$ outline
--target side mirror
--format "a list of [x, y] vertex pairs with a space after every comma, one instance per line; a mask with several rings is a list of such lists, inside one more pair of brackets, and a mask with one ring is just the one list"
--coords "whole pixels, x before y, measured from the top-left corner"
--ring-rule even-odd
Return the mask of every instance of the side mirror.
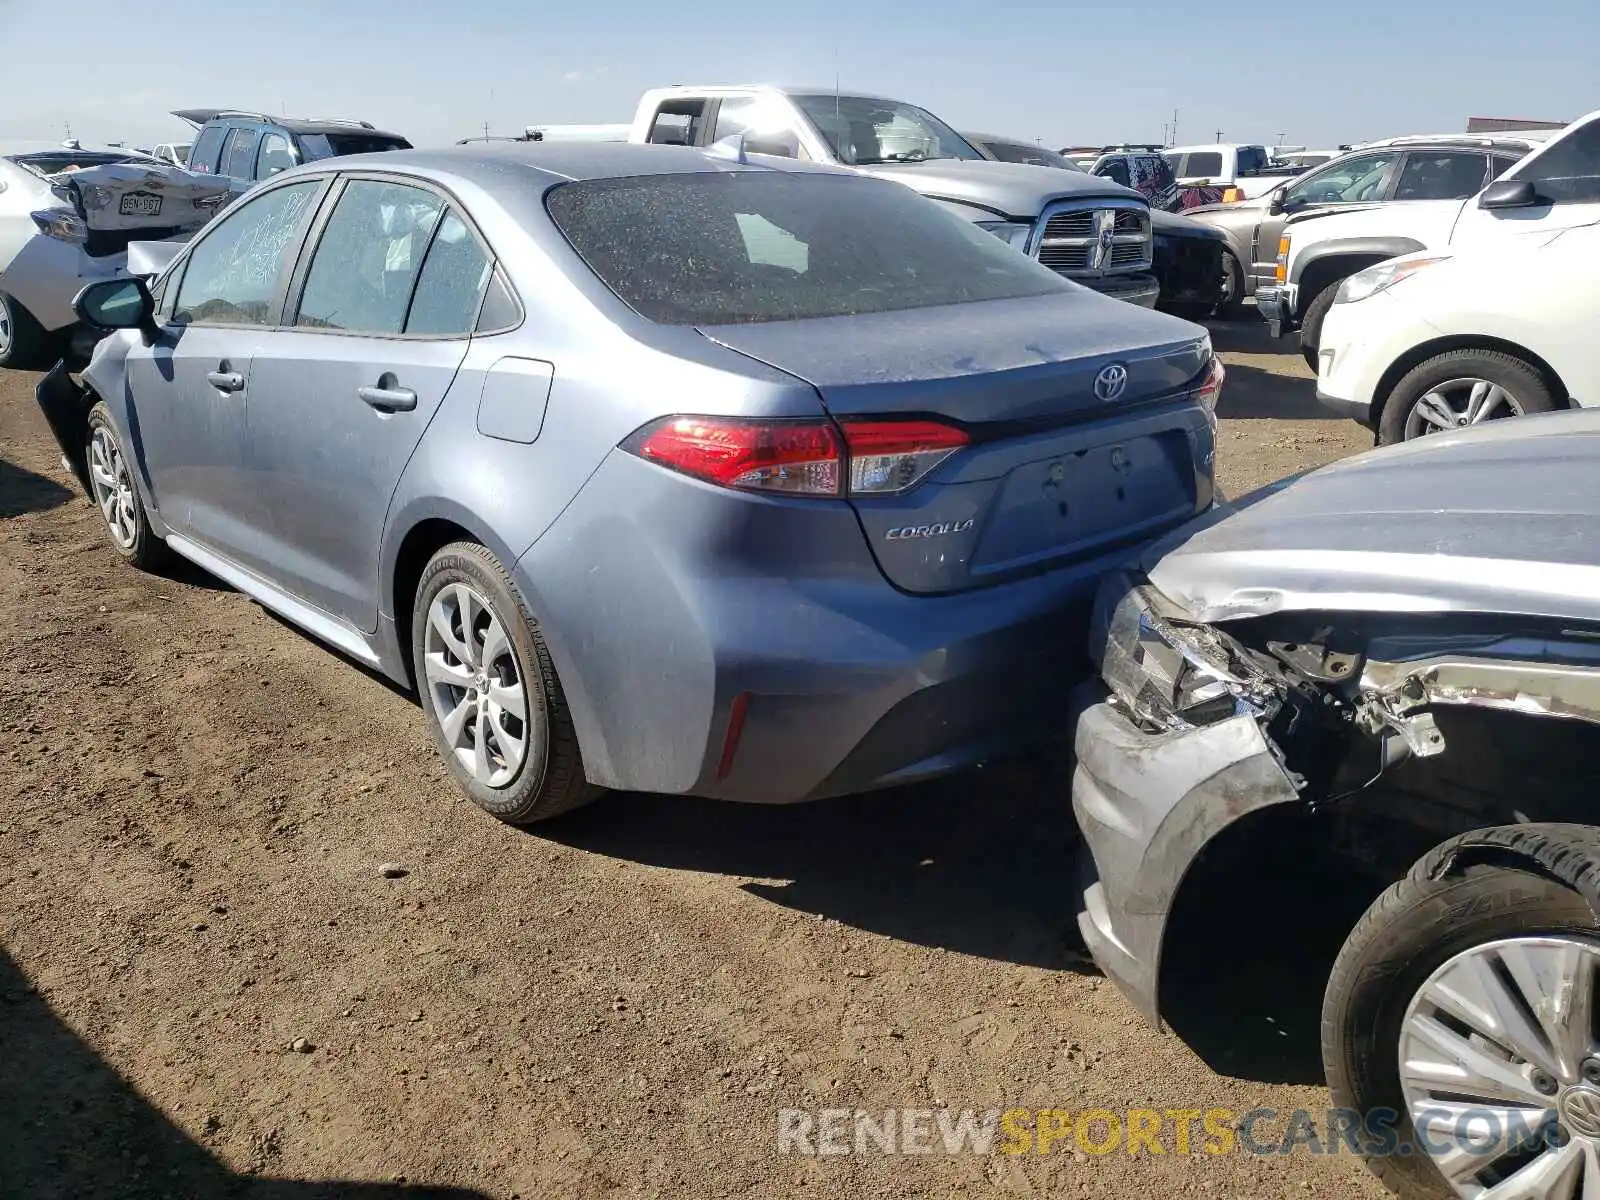
[[1531, 207], [1539, 203], [1536, 189], [1531, 181], [1518, 179], [1494, 181], [1478, 197], [1478, 208], [1487, 210], [1508, 209]]
[[1286, 203], [1285, 197], [1288, 189], [1286, 185], [1281, 185], [1272, 191], [1268, 207], [1269, 213], [1273, 215], [1282, 215], [1291, 206]]
[[87, 286], [79, 292], [73, 303], [74, 311], [81, 321], [95, 328], [105, 330], [138, 329], [145, 333], [148, 342], [154, 335], [154, 302], [145, 281], [137, 277], [101, 281]]

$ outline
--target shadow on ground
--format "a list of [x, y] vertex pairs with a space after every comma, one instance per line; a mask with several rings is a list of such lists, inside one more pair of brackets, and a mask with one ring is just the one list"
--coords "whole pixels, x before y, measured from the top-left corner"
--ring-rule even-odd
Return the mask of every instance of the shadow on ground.
[[769, 881], [744, 884], [745, 889], [776, 904], [912, 943], [1022, 964], [1069, 970], [1084, 965], [1074, 926], [1073, 870], [1078, 841], [1071, 810], [1069, 746], [915, 787], [793, 806], [751, 806], [676, 797], [612, 796], [554, 825], [539, 826], [538, 834], [588, 851], [650, 865]]
[[56, 508], [72, 499], [74, 493], [54, 480], [0, 459], [0, 518], [14, 517], [33, 512], [41, 512]]
[[461, 1189], [362, 1183], [273, 1180], [235, 1173], [165, 1117], [55, 1016], [45, 999], [33, 991], [13, 960], [0, 950], [0, 1196], [31, 1200], [154, 1200], [161, 1198], [236, 1200], [485, 1200], [480, 1193]]

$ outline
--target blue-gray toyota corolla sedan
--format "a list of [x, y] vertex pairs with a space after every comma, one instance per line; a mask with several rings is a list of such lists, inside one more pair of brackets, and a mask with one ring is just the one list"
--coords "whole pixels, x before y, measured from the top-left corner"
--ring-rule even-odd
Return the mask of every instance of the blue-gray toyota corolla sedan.
[[453, 777], [488, 812], [520, 824], [556, 815], [611, 787], [782, 803], [905, 782], [970, 763], [1023, 738], [1081, 679], [1087, 603], [1107, 562], [1211, 505], [1215, 402], [1223, 377], [1203, 329], [1074, 286], [974, 225], [895, 183], [729, 150], [535, 144], [346, 158], [285, 172], [248, 194], [148, 278], [96, 284], [79, 297], [80, 316], [110, 330], [79, 385], [60, 366], [39, 387], [40, 403], [123, 558], [145, 567], [170, 550], [197, 563], [331, 646], [415, 689]]

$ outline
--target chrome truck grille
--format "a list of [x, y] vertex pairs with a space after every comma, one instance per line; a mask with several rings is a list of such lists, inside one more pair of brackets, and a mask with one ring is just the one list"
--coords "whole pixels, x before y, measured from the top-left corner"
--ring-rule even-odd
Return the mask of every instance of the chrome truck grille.
[[1039, 263], [1072, 278], [1091, 279], [1108, 275], [1149, 271], [1152, 264], [1152, 227], [1147, 207], [1136, 202], [1104, 200], [1097, 201], [1063, 201], [1046, 208], [1035, 253]]

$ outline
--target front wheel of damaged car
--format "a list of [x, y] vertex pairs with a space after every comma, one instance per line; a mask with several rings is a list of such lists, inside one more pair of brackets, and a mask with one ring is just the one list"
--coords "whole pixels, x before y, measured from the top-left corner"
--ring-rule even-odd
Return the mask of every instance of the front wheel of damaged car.
[[1390, 1188], [1407, 1199], [1512, 1195], [1529, 1200], [1592, 1196], [1600, 1186], [1600, 1039], [1596, 1033], [1600, 932], [1587, 902], [1570, 888], [1543, 874], [1506, 865], [1504, 859], [1449, 870], [1449, 842], [1378, 899], [1356, 927], [1339, 956], [1326, 993], [1322, 1026], [1324, 1060], [1334, 1105], [1360, 1113], [1368, 1123], [1367, 1161]]
[[514, 825], [533, 824], [573, 810], [601, 794], [585, 778], [577, 740], [557, 675], [536, 622], [517, 596], [502, 564], [483, 546], [462, 541], [445, 547], [430, 560], [418, 585], [412, 619], [413, 664], [419, 697], [431, 733], [453, 778], [475, 803], [499, 819]]
[[108, 538], [114, 550], [126, 561], [143, 570], [151, 570], [161, 565], [168, 553], [165, 543], [154, 532], [132, 473], [132, 467], [104, 402], [91, 408], [85, 427], [87, 480], [92, 498], [100, 512]]

